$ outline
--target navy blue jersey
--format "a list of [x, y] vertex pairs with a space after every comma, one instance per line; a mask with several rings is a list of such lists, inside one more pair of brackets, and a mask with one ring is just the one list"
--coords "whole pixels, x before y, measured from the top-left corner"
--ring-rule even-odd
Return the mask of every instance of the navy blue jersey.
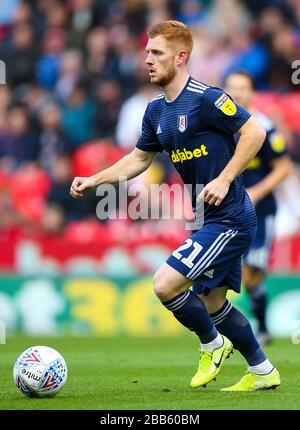
[[[254, 159], [248, 164], [247, 169], [242, 173], [245, 187], [248, 188], [253, 186], [265, 178], [272, 170], [272, 162], [277, 159], [287, 154], [287, 152], [283, 138], [277, 133], [272, 122], [263, 114], [259, 112], [254, 112], [253, 114], [266, 131], [266, 137], [262, 147], [261, 148]], [[276, 202], [274, 194], [270, 193], [256, 205], [256, 212], [258, 216], [265, 216], [275, 214], [276, 210]]]
[[[250, 118], [250, 114], [242, 108], [234, 104], [229, 96], [220, 89], [206, 85], [190, 77], [181, 93], [173, 101], [168, 102], [162, 94], [153, 99], [148, 105], [143, 120], [142, 133], [137, 143], [137, 148], [144, 151], [159, 152], [166, 151], [185, 184], [191, 184], [193, 189], [192, 196], [192, 202], [194, 210], [196, 205], [196, 185], [205, 185], [219, 176], [234, 154], [235, 148], [234, 134]], [[242, 178], [238, 177], [233, 181], [226, 196], [220, 206], [204, 204], [204, 224], [218, 222], [240, 226], [256, 224], [255, 210], [243, 186]]]

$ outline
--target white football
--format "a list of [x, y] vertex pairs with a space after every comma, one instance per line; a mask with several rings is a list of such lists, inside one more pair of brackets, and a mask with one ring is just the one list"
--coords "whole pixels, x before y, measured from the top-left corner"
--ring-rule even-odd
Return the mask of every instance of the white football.
[[13, 375], [14, 381], [18, 389], [24, 394], [29, 397], [52, 397], [55, 395], [62, 389], [66, 382], [67, 378], [67, 366], [64, 359], [55, 349], [44, 346], [35, 346], [27, 349], [18, 357], [13, 370]]

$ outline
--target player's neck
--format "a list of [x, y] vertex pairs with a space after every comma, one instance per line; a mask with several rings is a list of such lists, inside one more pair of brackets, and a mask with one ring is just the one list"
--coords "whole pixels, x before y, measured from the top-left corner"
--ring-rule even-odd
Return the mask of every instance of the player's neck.
[[189, 78], [189, 73], [186, 71], [184, 72], [176, 75], [172, 81], [166, 86], [162, 88], [163, 91], [165, 95], [166, 101], [170, 102], [176, 99], [181, 92], [185, 86]]

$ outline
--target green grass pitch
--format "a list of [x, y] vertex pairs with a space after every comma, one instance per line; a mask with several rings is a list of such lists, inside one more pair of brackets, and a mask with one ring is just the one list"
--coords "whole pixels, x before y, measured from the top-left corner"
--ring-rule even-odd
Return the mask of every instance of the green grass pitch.
[[[268, 409], [300, 409], [300, 345], [293, 345], [290, 339], [276, 339], [273, 344], [265, 348], [266, 353], [280, 371], [283, 384], [275, 390], [244, 393], [219, 392], [221, 388], [234, 384], [243, 375], [246, 366], [243, 359], [237, 351], [225, 362], [216, 382], [212, 381], [206, 388], [190, 389], [189, 383], [198, 363], [197, 338], [188, 332], [186, 337], [172, 338], [130, 338], [126, 337], [108, 338], [74, 338], [70, 337], [58, 338], [32, 338], [18, 337], [8, 338], [6, 345], [0, 345], [0, 410], [30, 410], [34, 409], [49, 410], [65, 409], [132, 410], [161, 410]], [[30, 399], [21, 394], [15, 386], [12, 377], [12, 369], [17, 356], [27, 348], [35, 345], [46, 345], [57, 349], [64, 357], [67, 363], [69, 374], [67, 383], [61, 392], [53, 399]]]

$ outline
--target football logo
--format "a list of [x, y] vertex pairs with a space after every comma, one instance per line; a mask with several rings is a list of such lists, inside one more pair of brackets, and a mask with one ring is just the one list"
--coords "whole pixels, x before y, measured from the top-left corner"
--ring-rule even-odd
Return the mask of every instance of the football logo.
[[237, 110], [236, 106], [232, 100], [224, 93], [217, 99], [216, 103], [215, 101], [215, 106], [219, 109], [225, 114], [229, 116], [233, 116], [236, 112]]
[[182, 133], [187, 129], [188, 122], [187, 117], [186, 115], [179, 115], [178, 118], [177, 122], [177, 126], [178, 130]]

